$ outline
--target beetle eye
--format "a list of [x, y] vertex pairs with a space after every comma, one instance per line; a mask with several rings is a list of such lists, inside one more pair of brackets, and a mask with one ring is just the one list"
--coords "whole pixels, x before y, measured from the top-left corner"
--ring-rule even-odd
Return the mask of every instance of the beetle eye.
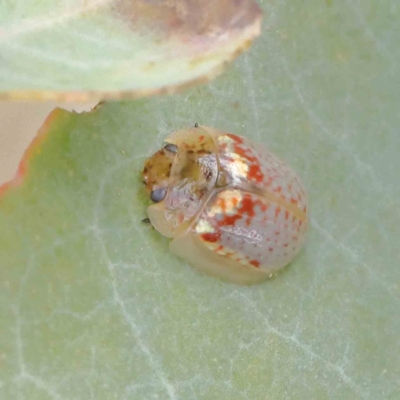
[[153, 190], [150, 195], [151, 200], [156, 203], [160, 202], [161, 201], [166, 197], [167, 191], [165, 188], [160, 188]]
[[165, 144], [163, 148], [168, 151], [173, 153], [177, 153], [178, 149], [178, 147], [174, 144], [170, 143], [166, 143], [168, 144]]

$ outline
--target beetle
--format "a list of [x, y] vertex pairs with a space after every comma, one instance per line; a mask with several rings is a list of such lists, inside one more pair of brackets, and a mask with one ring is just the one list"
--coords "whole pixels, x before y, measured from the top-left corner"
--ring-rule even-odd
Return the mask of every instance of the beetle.
[[251, 284], [263, 281], [291, 262], [304, 245], [308, 222], [307, 196], [304, 186], [293, 169], [263, 146], [244, 137], [209, 127], [196, 124], [193, 128], [183, 129], [168, 135], [162, 148], [146, 159], [142, 173], [143, 182], [153, 204], [148, 207], [148, 218], [155, 229], [165, 236], [171, 238], [170, 250], [199, 270], [228, 282], [239, 284]]

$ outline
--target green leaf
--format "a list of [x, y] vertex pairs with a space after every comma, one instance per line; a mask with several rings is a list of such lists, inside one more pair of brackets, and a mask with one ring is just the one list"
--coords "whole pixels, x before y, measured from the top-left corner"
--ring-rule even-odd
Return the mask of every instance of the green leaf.
[[[0, 307], [1, 323], [0, 348], [1, 372], [0, 398], [9, 399], [306, 399], [398, 399], [400, 368], [400, 316], [400, 258], [398, 248], [400, 233], [400, 143], [399, 46], [399, 8], [367, 0], [360, 2], [264, 2], [264, 12], [271, 17], [262, 38], [226, 75], [207, 87], [197, 88], [177, 96], [106, 104], [92, 112], [80, 115], [58, 110], [53, 113], [26, 157], [19, 176], [4, 189], [0, 202]], [[139, 178], [144, 158], [160, 146], [164, 137], [172, 131], [197, 122], [262, 141], [291, 164], [303, 179], [310, 195], [311, 224], [306, 248], [294, 262], [274, 279], [252, 287], [235, 286], [201, 275], [169, 253], [167, 240], [142, 223], [148, 203]]]
[[16, 2], [5, 1], [0, 3], [0, 98], [23, 99], [50, 99], [79, 101], [102, 98], [140, 97], [160, 93], [172, 93], [181, 88], [209, 80], [222, 70], [225, 65], [243, 51], [260, 32], [261, 12], [254, 0], [220, 0], [212, 5], [202, 0], [172, 0], [168, 1], [128, 0], [88, 0], [52, 1], [20, 0]]

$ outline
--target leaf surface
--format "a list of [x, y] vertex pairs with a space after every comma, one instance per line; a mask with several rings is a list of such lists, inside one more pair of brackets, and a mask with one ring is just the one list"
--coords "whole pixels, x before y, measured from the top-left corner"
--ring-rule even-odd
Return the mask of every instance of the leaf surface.
[[[398, 242], [400, 235], [400, 142], [399, 87], [395, 83], [399, 74], [399, 9], [371, 1], [358, 2], [262, 3], [269, 22], [260, 41], [223, 77], [206, 87], [192, 89], [177, 96], [106, 104], [91, 113], [77, 115], [58, 110], [53, 113], [29, 153], [19, 177], [4, 189], [0, 201], [0, 302], [2, 321], [0, 340], [1, 374], [0, 397], [7, 399], [279, 399], [396, 399], [400, 385], [399, 330], [400, 276]], [[201, 275], [169, 253], [167, 240], [142, 223], [147, 205], [139, 175], [145, 157], [158, 148], [168, 133], [197, 122], [262, 141], [294, 167], [306, 184], [310, 197], [311, 225], [306, 248], [291, 266], [266, 284], [250, 287], [231, 286]]]

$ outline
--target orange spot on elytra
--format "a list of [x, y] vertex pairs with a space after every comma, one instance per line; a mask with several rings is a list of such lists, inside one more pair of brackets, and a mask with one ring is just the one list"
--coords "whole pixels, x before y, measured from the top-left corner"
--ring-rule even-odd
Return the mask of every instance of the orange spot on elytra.
[[289, 212], [287, 209], [285, 212], [285, 219], [288, 220], [289, 218]]
[[241, 206], [239, 209], [240, 212], [246, 213], [250, 216], [248, 217], [253, 217], [255, 214], [254, 208], [255, 204], [251, 197], [249, 196], [244, 196], [242, 200]]
[[220, 226], [235, 225], [236, 221], [241, 219], [242, 217], [242, 216], [238, 214], [233, 214], [235, 215], [225, 215], [223, 219], [217, 224]]
[[249, 263], [254, 266], [254, 267], [259, 268], [260, 264], [260, 262], [256, 260], [251, 260]]
[[201, 135], [199, 138], [200, 143], [202, 141], [203, 141], [205, 137], [203, 136], [205, 135]]
[[262, 182], [264, 178], [264, 174], [262, 172], [260, 167], [258, 163], [256, 164], [252, 164], [249, 169], [248, 176], [249, 179], [260, 183], [261, 182]]
[[217, 242], [220, 238], [221, 234], [218, 232], [213, 232], [211, 233], [203, 233], [201, 236], [205, 241], [213, 243]]
[[274, 222], [276, 223], [278, 217], [281, 211], [281, 207], [279, 206], [277, 207], [276, 207], [275, 211], [275, 215]]
[[[248, 217], [246, 221], [247, 226], [251, 224], [251, 220], [255, 215], [255, 207], [258, 203], [262, 208], [262, 203], [258, 201], [254, 201], [250, 195], [245, 195], [242, 199], [239, 207], [236, 212], [232, 215], [224, 215], [223, 219], [217, 224], [220, 226], [235, 225], [236, 221], [242, 219], [245, 213]], [[220, 207], [224, 212], [226, 209], [226, 205], [224, 199], [219, 199], [217, 202]], [[232, 201], [236, 209], [239, 202], [237, 198], [234, 198]]]
[[297, 204], [297, 200], [295, 198], [291, 198], [290, 201], [292, 204]]
[[217, 206], [221, 208], [224, 212], [226, 209], [226, 201], [223, 197], [219, 197], [217, 200]]
[[229, 134], [225, 135], [237, 143], [241, 144], [243, 143], [243, 139], [240, 137], [236, 135], [232, 134], [227, 133]]

